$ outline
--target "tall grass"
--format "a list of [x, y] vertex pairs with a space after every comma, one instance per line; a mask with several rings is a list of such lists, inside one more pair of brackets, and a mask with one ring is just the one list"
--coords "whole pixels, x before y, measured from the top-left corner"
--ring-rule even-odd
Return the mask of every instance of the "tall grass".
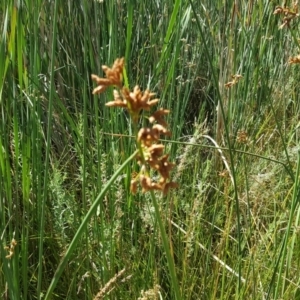
[[[273, 14], [279, 1], [148, 1], [17, 1], [1, 0], [0, 7], [0, 229], [1, 250], [0, 299], [99, 299], [201, 299], [300, 299], [299, 264], [299, 118], [299, 65], [288, 64], [289, 58], [299, 54], [298, 17], [280, 29], [282, 16]], [[134, 130], [125, 111], [105, 108], [104, 104], [112, 99], [112, 89], [98, 97], [93, 96], [90, 74], [102, 74], [101, 65], [111, 65], [116, 58], [123, 56], [126, 63], [125, 84], [138, 85], [156, 92], [160, 99], [159, 106], [172, 110], [168, 118], [173, 137], [165, 141], [172, 158], [178, 164], [172, 178], [180, 184], [180, 189], [173, 190], [154, 205], [150, 194], [132, 195], [129, 190], [131, 175], [138, 168], [131, 160], [135, 147], [133, 136]], [[164, 228], [170, 248], [168, 252], [176, 265], [173, 275], [160, 227]], [[238, 83], [229, 88], [224, 87], [236, 73], [243, 76]], [[287, 8], [294, 4], [288, 1]]]

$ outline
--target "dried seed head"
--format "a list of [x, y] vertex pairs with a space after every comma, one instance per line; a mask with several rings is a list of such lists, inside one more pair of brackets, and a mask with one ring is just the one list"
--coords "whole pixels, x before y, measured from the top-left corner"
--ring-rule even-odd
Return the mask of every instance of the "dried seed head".
[[131, 194], [136, 194], [137, 190], [137, 182], [134, 178], [133, 180], [132, 178], [130, 186], [130, 191], [133, 193]]
[[159, 137], [159, 132], [156, 130], [151, 129], [153, 128], [141, 128], [138, 133], [137, 139], [139, 143], [140, 141], [144, 146], [148, 146], [149, 147], [154, 143], [158, 141]]
[[123, 100], [120, 96], [120, 95], [117, 90], [114, 90], [113, 93], [114, 97], [114, 101], [107, 102], [105, 105], [109, 107], [118, 107], [127, 108], [127, 104], [126, 100]]
[[170, 113], [170, 111], [165, 109], [162, 109], [161, 107], [161, 109], [155, 112], [151, 115], [149, 119], [150, 123], [152, 123], [156, 122], [161, 125], [165, 127], [167, 127], [167, 124], [163, 118], [166, 115]]
[[236, 74], [231, 76], [233, 80], [229, 82], [224, 85], [226, 88], [229, 88], [238, 83], [238, 82], [243, 76], [239, 74]]
[[104, 65], [102, 68], [106, 76], [106, 78], [102, 78], [96, 75], [92, 74], [91, 76], [92, 80], [96, 81], [96, 82], [98, 86], [93, 90], [93, 94], [98, 94], [104, 92], [107, 88], [109, 86], [114, 86], [121, 87], [122, 85], [123, 76], [124, 58], [119, 58], [121, 59], [116, 59], [112, 67], [113, 68], [110, 68]]
[[168, 194], [169, 190], [169, 189], [178, 188], [179, 185], [177, 183], [173, 182], [169, 182], [165, 184], [163, 190], [163, 194], [166, 195]]
[[[137, 135], [137, 141], [139, 150], [139, 154], [137, 157], [138, 163], [141, 167], [139, 174], [134, 176], [131, 181], [130, 189], [133, 194], [137, 192], [137, 186], [139, 180], [143, 192], [151, 190], [158, 190], [166, 194], [170, 188], [174, 188], [178, 186], [175, 182], [169, 182], [170, 172], [175, 165], [168, 161], [168, 155], [163, 155], [164, 146], [157, 143], [161, 135], [171, 135], [171, 133], [167, 128], [167, 124], [163, 118], [171, 111], [161, 108], [152, 114], [149, 118], [150, 123], [156, 123], [150, 128], [141, 128]], [[105, 74], [105, 78], [98, 77], [97, 75], [92, 75], [92, 79], [97, 83], [97, 87], [93, 90], [93, 94], [102, 93], [110, 86], [118, 88], [113, 91], [114, 100], [105, 104], [109, 107], [121, 107], [127, 109], [134, 124], [138, 124], [142, 109], [148, 111], [159, 102], [159, 99], [151, 99], [156, 95], [147, 89], [143, 92], [137, 84], [131, 92], [127, 87], [122, 86], [124, 62], [124, 58], [116, 59], [112, 67], [101, 66]], [[160, 175], [157, 181], [153, 182], [149, 175], [149, 167]], [[241, 76], [234, 75], [232, 84], [236, 83]]]
[[160, 133], [158, 134], [163, 134], [169, 136], [171, 135], [171, 132], [169, 131], [163, 126], [159, 124], [156, 124], [152, 126], [153, 130], [156, 130]]
[[142, 187], [142, 191], [145, 192], [149, 191], [150, 190], [162, 190], [163, 188], [163, 186], [158, 183], [152, 182], [150, 178], [150, 177], [142, 175], [140, 177], [140, 183]]
[[160, 164], [158, 170], [162, 178], [161, 179], [164, 183], [169, 179], [170, 175], [170, 171], [174, 168], [175, 164], [168, 161], [168, 154], [165, 154], [160, 160]]
[[133, 119], [134, 123], [137, 123], [140, 115], [141, 110], [150, 110], [150, 109], [153, 105], [157, 104], [159, 100], [155, 99], [151, 100], [151, 98], [156, 94], [149, 92], [151, 91], [147, 90], [143, 92], [140, 90], [139, 86], [135, 86], [132, 92], [127, 88], [125, 87], [122, 88], [121, 93], [124, 100], [125, 102], [126, 100], [128, 110], [130, 114]]
[[299, 64], [300, 62], [300, 55], [298, 55], [294, 57], [290, 57], [288, 63], [289, 64]]
[[157, 157], [158, 157], [162, 156], [164, 148], [165, 147], [161, 144], [153, 144], [155, 145], [151, 145], [148, 149], [148, 153], [149, 152], [152, 158]]

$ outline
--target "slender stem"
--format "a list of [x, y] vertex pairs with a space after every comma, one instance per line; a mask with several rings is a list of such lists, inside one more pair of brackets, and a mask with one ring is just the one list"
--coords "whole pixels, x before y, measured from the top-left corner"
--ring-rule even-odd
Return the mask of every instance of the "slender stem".
[[43, 268], [44, 244], [44, 240], [45, 214], [46, 202], [48, 195], [47, 193], [48, 189], [48, 182], [50, 158], [51, 145], [52, 125], [52, 121], [53, 101], [55, 92], [54, 81], [54, 70], [56, 47], [56, 43], [57, 21], [58, 5], [58, 1], [55, 1], [54, 6], [54, 14], [52, 32], [53, 33], [52, 38], [51, 58], [50, 89], [48, 109], [47, 134], [47, 142], [45, 164], [45, 171], [44, 184], [43, 188], [44, 192], [40, 207], [41, 214], [40, 215], [40, 220], [39, 230], [40, 234], [39, 239], [39, 246], [38, 269], [37, 292], [37, 299], [41, 299], [42, 291], [41, 293], [42, 287]]
[[167, 236], [162, 220], [160, 213], [159, 207], [154, 193], [151, 189], [150, 192], [153, 204], [155, 209], [155, 213], [158, 223], [160, 232], [162, 239], [164, 249], [166, 254], [168, 265], [169, 270], [171, 278], [171, 282], [173, 287], [173, 291], [175, 295], [175, 299], [178, 300], [182, 299], [179, 288], [178, 281], [176, 273], [174, 260], [172, 254], [171, 256], [170, 246], [168, 242]]

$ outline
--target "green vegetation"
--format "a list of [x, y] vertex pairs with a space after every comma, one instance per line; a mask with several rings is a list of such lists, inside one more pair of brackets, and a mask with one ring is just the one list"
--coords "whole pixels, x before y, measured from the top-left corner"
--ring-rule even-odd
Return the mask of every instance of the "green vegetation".
[[[299, 187], [300, 158], [299, 135], [299, 33], [297, 5], [287, 0], [285, 8], [280, 1], [220, 1], [182, 1], [82, 1], [58, 0], [16, 1], [2, 0], [0, 4], [0, 180], [0, 299], [29, 299], [251, 299], [300, 299], [300, 248], [299, 233], [300, 224]], [[180, 185], [164, 196], [156, 191], [130, 193], [131, 177], [141, 168], [134, 158], [136, 152], [135, 129], [127, 111], [121, 108], [109, 108], [104, 105], [113, 99], [113, 88], [99, 95], [91, 94], [95, 86], [91, 79], [91, 73], [103, 77], [102, 65], [111, 66], [116, 58], [125, 58], [124, 84], [132, 90], [136, 84], [155, 93], [161, 99], [157, 105], [171, 111], [166, 117], [172, 135], [162, 142], [171, 161], [177, 162], [170, 179]]]

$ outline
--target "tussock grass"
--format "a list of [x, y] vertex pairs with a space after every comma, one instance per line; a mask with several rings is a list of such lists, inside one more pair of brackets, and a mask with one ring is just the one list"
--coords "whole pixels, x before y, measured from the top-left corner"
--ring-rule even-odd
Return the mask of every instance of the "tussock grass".
[[[14, 1], [2, 0], [0, 6], [0, 227], [1, 252], [0, 299], [278, 299], [298, 299], [300, 294], [299, 271], [299, 118], [299, 64], [288, 64], [299, 55], [298, 15], [284, 27], [284, 15], [274, 13], [279, 1], [187, 1], [90, 1]], [[171, 158], [178, 165], [171, 178], [180, 184], [180, 188], [170, 192], [167, 197], [157, 196], [156, 208], [150, 194], [130, 194], [131, 173], [139, 167], [129, 163], [135, 150], [134, 133], [127, 111], [108, 109], [103, 105], [113, 99], [112, 88], [98, 98], [92, 95], [91, 73], [103, 75], [101, 65], [111, 66], [115, 59], [123, 56], [126, 64], [125, 85], [137, 85], [155, 92], [160, 99], [159, 106], [172, 110], [167, 119], [172, 136], [164, 141]], [[224, 87], [237, 74], [242, 75], [239, 81], [228, 88]], [[295, 13], [292, 1], [287, 1], [286, 8]], [[174, 275], [170, 267], [170, 261], [174, 261]]]

